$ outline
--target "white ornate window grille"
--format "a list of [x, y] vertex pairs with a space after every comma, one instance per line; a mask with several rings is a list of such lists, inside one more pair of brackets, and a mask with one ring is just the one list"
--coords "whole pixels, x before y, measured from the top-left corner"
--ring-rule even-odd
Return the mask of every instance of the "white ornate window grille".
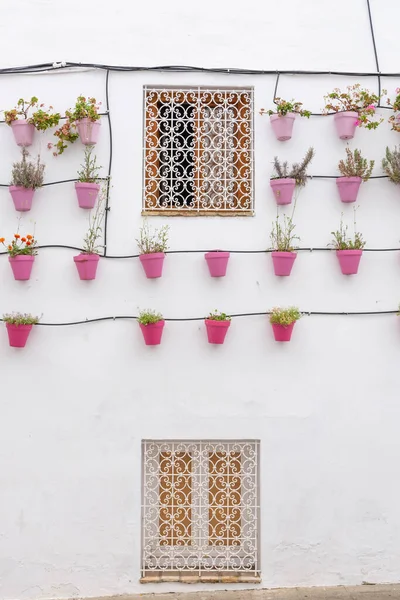
[[190, 571], [200, 574], [225, 571], [260, 574], [259, 555], [259, 483], [259, 441], [164, 441], [146, 440], [142, 443], [143, 463], [142, 515], [142, 578], [154, 572]]
[[143, 212], [147, 214], [253, 214], [253, 88], [213, 89], [200, 87], [192, 88], [174, 88], [144, 87], [144, 183]]

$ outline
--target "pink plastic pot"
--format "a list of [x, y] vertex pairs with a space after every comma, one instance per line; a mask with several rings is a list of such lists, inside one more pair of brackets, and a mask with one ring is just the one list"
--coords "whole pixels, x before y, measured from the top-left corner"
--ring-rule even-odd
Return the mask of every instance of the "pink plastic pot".
[[146, 345], [159, 345], [161, 342], [162, 334], [165, 323], [164, 319], [157, 322], [145, 325], [139, 323], [144, 339]]
[[143, 254], [139, 256], [141, 262], [145, 272], [147, 278], [158, 278], [162, 276], [163, 267], [165, 255], [164, 253], [151, 253], [149, 254]]
[[341, 270], [343, 274], [348, 275], [357, 274], [363, 250], [337, 250], [336, 254], [338, 258]]
[[294, 262], [298, 254], [294, 252], [282, 252], [276, 251], [271, 253], [275, 276], [290, 276]]
[[12, 121], [11, 126], [14, 136], [16, 142], [18, 146], [28, 146], [32, 145], [33, 141], [33, 137], [35, 129], [34, 125], [29, 123], [24, 119], [20, 119], [15, 121]]
[[9, 340], [9, 346], [16, 347], [20, 348], [25, 347], [29, 335], [32, 328], [32, 324], [28, 325], [19, 325], [8, 323], [5, 324], [7, 329]]
[[285, 141], [291, 139], [294, 122], [296, 116], [295, 113], [288, 113], [287, 115], [283, 116], [276, 114], [271, 115], [270, 118], [271, 125], [276, 137], [280, 141]]
[[35, 191], [34, 189], [26, 188], [19, 186], [9, 186], [9, 190], [13, 200], [15, 208], [18, 211], [25, 212], [30, 210], [32, 206], [32, 202]]
[[84, 118], [77, 122], [77, 127], [81, 142], [86, 145], [93, 145], [97, 143], [99, 135], [100, 129], [101, 124], [99, 120], [95, 121], [91, 121], [89, 118]]
[[213, 277], [224, 277], [226, 274], [228, 262], [230, 256], [230, 252], [213, 251], [205, 254], [205, 258], [207, 262], [210, 274]]
[[357, 112], [353, 111], [346, 111], [344, 112], [339, 112], [334, 115], [334, 119], [337, 131], [340, 138], [345, 140], [354, 138], [355, 130], [357, 126], [359, 116]]
[[98, 195], [100, 189], [100, 185], [92, 183], [80, 182], [75, 182], [75, 188], [78, 200], [79, 207], [86, 209], [90, 209], [94, 208]]
[[18, 255], [14, 257], [9, 256], [9, 260], [14, 276], [15, 280], [29, 280], [30, 278], [34, 260], [35, 260], [35, 256], [31, 255]]
[[341, 177], [336, 179], [336, 182], [338, 189], [341, 201], [347, 203], [356, 201], [359, 189], [362, 181], [361, 177]]
[[81, 280], [94, 280], [96, 277], [97, 268], [100, 256], [96, 254], [88, 254], [82, 253], [74, 257], [74, 261], [75, 263]]
[[278, 324], [272, 324], [273, 333], [274, 335], [275, 341], [282, 342], [289, 342], [291, 339], [292, 333], [295, 323], [296, 322], [292, 322], [289, 326], [285, 326]]
[[270, 185], [274, 194], [277, 204], [280, 205], [290, 204], [292, 201], [294, 191], [296, 183], [295, 179], [287, 178], [283, 179], [270, 179]]
[[212, 344], [223, 344], [229, 327], [231, 323], [229, 320], [225, 321], [216, 321], [218, 320], [205, 319], [205, 323], [207, 332], [208, 342]]

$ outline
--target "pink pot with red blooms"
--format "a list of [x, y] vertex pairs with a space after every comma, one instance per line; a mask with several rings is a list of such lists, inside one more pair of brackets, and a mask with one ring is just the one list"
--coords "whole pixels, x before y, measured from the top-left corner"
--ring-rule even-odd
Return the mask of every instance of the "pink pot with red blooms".
[[32, 324], [21, 324], [19, 325], [11, 323], [6, 323], [6, 326], [9, 339], [9, 346], [16, 347], [20, 348], [25, 347], [27, 340], [32, 329]]
[[15, 280], [29, 280], [31, 275], [33, 264], [36, 256], [30, 255], [18, 255], [13, 257], [9, 255], [9, 262], [11, 266]]
[[271, 125], [276, 137], [280, 141], [286, 141], [291, 139], [294, 122], [296, 117], [295, 113], [287, 113], [286, 115], [282, 116], [278, 114], [274, 114], [270, 115], [270, 119]]
[[84, 118], [76, 122], [81, 142], [85, 145], [94, 145], [97, 143], [100, 131], [101, 124], [99, 120], [93, 121], [88, 118]]
[[139, 323], [140, 328], [142, 332], [144, 339], [146, 345], [159, 345], [161, 342], [163, 330], [165, 324], [165, 320], [161, 320], [157, 322], [145, 324]]
[[29, 188], [25, 188], [21, 186], [9, 186], [9, 190], [13, 200], [16, 211], [25, 212], [31, 210], [33, 197], [36, 190]]
[[231, 323], [231, 320], [221, 320], [205, 319], [206, 330], [207, 332], [208, 342], [212, 344], [223, 344], [225, 340], [226, 335]]
[[211, 277], [224, 277], [226, 274], [228, 262], [230, 256], [229, 252], [216, 251], [212, 251], [205, 254], [205, 258], [208, 266]]
[[336, 181], [341, 201], [345, 203], [350, 203], [356, 201], [360, 186], [362, 182], [362, 177], [338, 177]]
[[273, 323], [272, 326], [275, 341], [282, 342], [290, 342], [295, 322], [293, 322], [286, 326], [279, 324]]
[[356, 128], [359, 124], [359, 116], [357, 112], [353, 111], [335, 112], [334, 119], [336, 129], [340, 139], [346, 140], [354, 138]]
[[271, 253], [275, 276], [290, 276], [294, 262], [298, 254], [294, 252], [283, 252], [275, 251]]
[[96, 277], [97, 270], [99, 259], [99, 254], [81, 253], [73, 258], [76, 265], [78, 272], [80, 280], [94, 280]]
[[165, 253], [155, 253], [141, 254], [139, 257], [147, 278], [160, 278], [162, 275], [164, 261], [165, 257]]
[[350, 249], [346, 250], [337, 250], [336, 254], [338, 258], [342, 274], [351, 275], [357, 274], [361, 258], [363, 251], [356, 249]]
[[292, 201], [294, 190], [295, 190], [296, 180], [291, 178], [285, 178], [281, 179], [270, 179], [270, 185], [274, 194], [276, 201], [277, 205], [283, 205], [290, 204]]
[[31, 146], [33, 142], [33, 138], [35, 129], [34, 125], [29, 123], [26, 119], [19, 119], [11, 122], [11, 126], [14, 136], [17, 145], [22, 147]]
[[83, 182], [76, 182], [75, 186], [79, 207], [86, 209], [90, 209], [94, 208], [98, 195], [100, 188], [99, 184]]

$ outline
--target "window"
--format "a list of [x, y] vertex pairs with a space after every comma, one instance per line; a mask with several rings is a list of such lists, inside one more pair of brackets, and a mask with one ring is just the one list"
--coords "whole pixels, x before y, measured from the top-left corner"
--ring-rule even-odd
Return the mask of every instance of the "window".
[[233, 89], [219, 89], [191, 88], [180, 89], [170, 88], [144, 87], [144, 185], [143, 214], [224, 215], [253, 214], [253, 92], [251, 88]]
[[200, 577], [205, 574], [215, 574], [218, 579], [219, 572], [241, 575], [259, 576], [258, 543], [259, 500], [258, 495], [258, 441], [149, 441], [145, 440], [143, 445], [142, 536], [142, 578], [155, 572], [159, 575], [186, 572], [193, 572]]

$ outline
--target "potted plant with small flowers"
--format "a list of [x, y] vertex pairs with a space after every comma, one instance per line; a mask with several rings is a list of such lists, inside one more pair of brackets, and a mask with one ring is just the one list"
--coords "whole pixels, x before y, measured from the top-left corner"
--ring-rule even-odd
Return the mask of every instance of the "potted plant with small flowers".
[[101, 168], [102, 167], [97, 165], [97, 159], [95, 155], [92, 155], [94, 148], [93, 146], [86, 146], [84, 154], [84, 162], [81, 166], [81, 170], [78, 173], [78, 180], [75, 184], [75, 188], [79, 205], [81, 208], [90, 209], [94, 208], [100, 188], [98, 173]]
[[107, 193], [107, 186], [103, 186], [100, 195], [98, 203], [94, 211], [89, 217], [89, 226], [88, 231], [84, 239], [84, 244], [83, 251], [78, 255], [73, 257], [81, 280], [94, 280], [96, 276], [99, 259], [100, 248], [104, 247], [99, 242], [102, 232], [102, 223], [104, 218]]
[[165, 257], [165, 253], [168, 249], [168, 240], [169, 226], [165, 225], [153, 231], [150, 228], [146, 220], [145, 220], [140, 230], [140, 237], [136, 240], [140, 253], [139, 257], [147, 278], [158, 278], [162, 276], [163, 266]]
[[33, 236], [30, 234], [21, 237], [19, 233], [16, 233], [11, 243], [6, 243], [4, 237], [0, 237], [0, 241], [5, 247], [9, 256], [9, 262], [11, 266], [15, 280], [29, 280], [37, 251], [37, 243]]
[[333, 236], [333, 240], [331, 246], [336, 250], [336, 254], [338, 258], [342, 274], [349, 275], [357, 274], [364, 246], [366, 242], [363, 239], [361, 233], [357, 232], [356, 217], [356, 211], [354, 211], [354, 237], [353, 239], [348, 236], [348, 226], [343, 224], [343, 213], [340, 223], [339, 230], [331, 232]]
[[[52, 153], [56, 156], [62, 154], [69, 144], [73, 143], [80, 137], [82, 143], [86, 145], [93, 145], [97, 143], [101, 125], [99, 112], [101, 103], [97, 102], [95, 98], [87, 98], [83, 96], [79, 96], [76, 101], [74, 108], [66, 111], [66, 122], [53, 134], [58, 138], [58, 142], [55, 144], [56, 150]], [[49, 148], [54, 147], [50, 143]]]
[[40, 162], [40, 154], [37, 158], [36, 162], [27, 161], [29, 154], [24, 146], [22, 149], [22, 159], [14, 163], [12, 169], [11, 183], [9, 187], [9, 190], [13, 200], [16, 211], [25, 212], [31, 210], [33, 197], [36, 190], [43, 186], [45, 165]]
[[6, 324], [7, 331], [9, 339], [9, 346], [21, 348], [25, 346], [33, 325], [37, 325], [39, 318], [30, 314], [17, 313], [5, 314], [3, 316], [3, 320]]
[[288, 161], [281, 163], [277, 156], [274, 157], [274, 173], [270, 180], [270, 185], [274, 194], [276, 201], [278, 205], [291, 204], [295, 187], [299, 189], [305, 186], [308, 180], [307, 169], [315, 154], [314, 149], [310, 147], [300, 164], [295, 162], [289, 170]]
[[270, 311], [269, 318], [272, 328], [275, 340], [279, 342], [290, 342], [295, 322], [301, 318], [301, 313], [297, 307], [282, 308], [276, 307]]
[[302, 108], [302, 103], [292, 99], [290, 102], [280, 98], [275, 98], [274, 102], [276, 106], [275, 110], [270, 110], [266, 111], [263, 109], [259, 110], [261, 115], [266, 114], [270, 116], [271, 125], [276, 137], [280, 141], [285, 141], [291, 139], [294, 122], [296, 115], [309, 118], [311, 116], [311, 112]]
[[19, 99], [17, 105], [14, 109], [4, 111], [5, 121], [12, 129], [16, 143], [20, 146], [30, 146], [33, 142], [33, 137], [35, 129], [39, 131], [44, 131], [52, 127], [57, 126], [61, 117], [59, 113], [52, 113], [53, 108], [51, 105], [47, 110], [44, 104], [39, 104], [38, 97], [33, 97], [29, 100]]
[[163, 316], [159, 313], [157, 313], [153, 310], [144, 310], [139, 312], [138, 322], [143, 335], [144, 339], [146, 345], [159, 345], [161, 341], [163, 330], [165, 323]]
[[208, 342], [212, 344], [223, 344], [229, 327], [231, 323], [231, 317], [223, 313], [216, 311], [211, 312], [205, 320]]
[[384, 171], [391, 182], [397, 185], [400, 185], [400, 151], [396, 146], [393, 151], [386, 147], [386, 151], [385, 156], [382, 160], [382, 166]]
[[384, 119], [376, 117], [376, 107], [384, 94], [386, 94], [386, 89], [379, 95], [374, 94], [367, 89], [361, 88], [361, 84], [356, 84], [351, 86], [347, 86], [347, 91], [343, 92], [337, 87], [330, 93], [324, 96], [325, 102], [324, 114], [330, 114], [333, 110], [336, 128], [340, 139], [353, 139], [356, 127], [364, 127], [370, 130], [375, 129], [382, 123]]
[[396, 88], [396, 96], [393, 105], [390, 99], [387, 100], [387, 104], [394, 110], [394, 114], [390, 116], [388, 121], [391, 125], [392, 130], [400, 132], [400, 88]]
[[276, 276], [290, 276], [294, 262], [297, 256], [295, 249], [295, 241], [301, 239], [294, 234], [295, 226], [291, 217], [283, 216], [283, 224], [278, 216], [272, 225], [272, 230], [270, 235], [272, 246], [272, 251], [271, 255], [273, 263], [274, 272]]
[[338, 168], [342, 176], [336, 179], [336, 182], [341, 200], [343, 202], [347, 203], [356, 201], [359, 189], [362, 182], [366, 182], [370, 178], [375, 163], [374, 159], [369, 161], [362, 156], [360, 150], [356, 149], [353, 151], [348, 147], [346, 147], [347, 160], [339, 160]]

